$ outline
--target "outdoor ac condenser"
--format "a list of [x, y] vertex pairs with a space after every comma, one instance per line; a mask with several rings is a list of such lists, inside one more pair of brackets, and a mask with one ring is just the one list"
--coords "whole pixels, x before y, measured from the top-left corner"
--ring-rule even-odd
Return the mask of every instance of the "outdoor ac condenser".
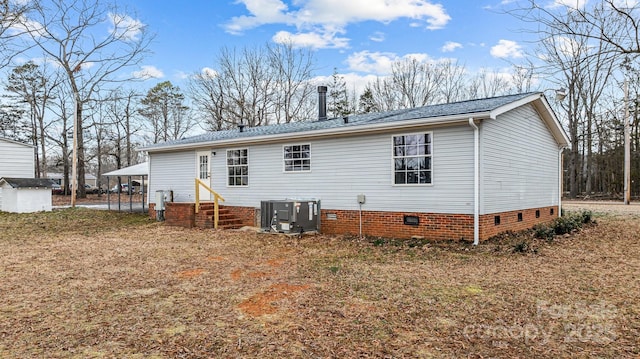
[[284, 200], [270, 200], [261, 202], [261, 227], [264, 231], [286, 233], [320, 232], [320, 200], [310, 199], [288, 199]]

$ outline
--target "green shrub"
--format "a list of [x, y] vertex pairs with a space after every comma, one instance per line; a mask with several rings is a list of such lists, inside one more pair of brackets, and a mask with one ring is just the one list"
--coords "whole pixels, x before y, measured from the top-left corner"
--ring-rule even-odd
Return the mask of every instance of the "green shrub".
[[538, 225], [534, 227], [534, 233], [535, 237], [540, 239], [544, 239], [548, 241], [552, 241], [555, 234], [555, 229], [546, 225]]
[[529, 246], [528, 242], [524, 241], [525, 240], [518, 242], [514, 245], [513, 252], [518, 253], [525, 253], [528, 251], [529, 247]]
[[585, 224], [593, 223], [593, 215], [591, 211], [571, 212], [563, 212], [563, 216], [555, 219], [554, 221], [547, 225], [542, 224], [534, 227], [534, 237], [541, 239], [545, 239], [549, 241], [553, 240], [554, 235], [561, 235], [573, 232], [573, 231], [581, 228]]
[[584, 224], [588, 224], [593, 222], [593, 213], [590, 211], [586, 210], [581, 213], [582, 217], [582, 223]]

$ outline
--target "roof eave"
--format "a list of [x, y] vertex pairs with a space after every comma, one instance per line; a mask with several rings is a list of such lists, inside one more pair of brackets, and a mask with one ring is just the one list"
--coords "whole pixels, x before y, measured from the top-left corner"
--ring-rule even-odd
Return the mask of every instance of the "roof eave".
[[297, 132], [289, 132], [270, 135], [265, 135], [243, 138], [234, 138], [228, 139], [184, 144], [180, 144], [158, 147], [149, 146], [139, 148], [138, 151], [146, 151], [150, 153], [157, 152], [164, 152], [176, 150], [185, 150], [212, 146], [239, 145], [258, 144], [272, 142], [277, 142], [283, 140], [320, 138], [334, 136], [346, 136], [360, 134], [370, 134], [389, 131], [390, 130], [403, 130], [427, 126], [433, 126], [450, 125], [462, 123], [466, 123], [470, 117], [477, 119], [489, 118], [491, 112], [480, 112], [476, 113], [470, 113], [447, 116], [407, 120], [369, 125], [356, 126]]

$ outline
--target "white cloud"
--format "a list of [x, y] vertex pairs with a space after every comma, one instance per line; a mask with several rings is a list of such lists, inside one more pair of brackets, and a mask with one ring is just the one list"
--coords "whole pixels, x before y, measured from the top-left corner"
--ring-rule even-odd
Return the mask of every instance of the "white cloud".
[[145, 26], [141, 21], [134, 19], [127, 15], [123, 15], [111, 13], [109, 13], [108, 16], [111, 23], [111, 27], [109, 30], [113, 35], [119, 38], [126, 40], [131, 40], [135, 41], [143, 30]]
[[208, 67], [205, 67], [201, 69], [201, 75], [204, 77], [211, 78], [215, 78], [218, 74], [218, 72], [217, 71], [213, 69]]
[[380, 32], [378, 31], [369, 36], [369, 39], [372, 41], [377, 42], [381, 42], [385, 40], [385, 34], [382, 32]]
[[287, 31], [280, 31], [273, 36], [273, 41], [277, 43], [282, 43], [291, 44], [295, 47], [307, 47], [316, 49], [325, 48], [347, 48], [349, 39], [342, 37], [338, 37], [335, 33], [319, 32], [310, 32], [293, 34]]
[[160, 78], [164, 77], [164, 73], [160, 70], [158, 69], [154, 66], [148, 65], [143, 65], [139, 71], [134, 71], [132, 74], [134, 78], [146, 80], [154, 78]]
[[[411, 27], [415, 24], [432, 30], [443, 28], [451, 19], [442, 5], [432, 3], [427, 0], [295, 0], [289, 5], [281, 0], [238, 0], [238, 3], [244, 4], [249, 14], [232, 18], [224, 27], [228, 33], [239, 34], [246, 30], [269, 24], [282, 24], [296, 27], [297, 31], [294, 37], [300, 37], [299, 43], [308, 42], [317, 46], [324, 44], [329, 47], [342, 47], [349, 39], [335, 37], [335, 34], [344, 34], [347, 24], [369, 21], [388, 23], [402, 18], [412, 20]], [[276, 36], [281, 37], [292, 33], [287, 32]]]
[[8, 30], [9, 34], [14, 35], [23, 34], [29, 32], [35, 37], [39, 37], [43, 36], [45, 31], [43, 25], [37, 21], [31, 20], [21, 16], [19, 21], [16, 22], [11, 25]]
[[491, 55], [497, 58], [521, 58], [525, 56], [522, 51], [522, 47], [518, 43], [514, 41], [501, 39], [498, 44], [492, 47], [490, 51]]
[[452, 52], [459, 48], [463, 48], [462, 44], [455, 42], [454, 42], [449, 41], [445, 43], [441, 49], [442, 52]]
[[389, 74], [391, 71], [391, 67], [394, 61], [398, 60], [399, 58], [396, 54], [384, 52], [371, 52], [366, 50], [351, 54], [347, 59], [347, 62], [350, 70], [361, 72], [379, 74]]
[[414, 59], [420, 62], [432, 62], [434, 60], [424, 53], [413, 53], [400, 56], [394, 53], [384, 52], [371, 52], [366, 50], [351, 54], [347, 59], [347, 61], [350, 70], [355, 71], [380, 75], [386, 75], [391, 73], [393, 63], [406, 59]]
[[554, 0], [552, 5], [549, 7], [563, 7], [561, 6], [567, 7], [573, 9], [583, 9], [586, 4], [587, 0]]

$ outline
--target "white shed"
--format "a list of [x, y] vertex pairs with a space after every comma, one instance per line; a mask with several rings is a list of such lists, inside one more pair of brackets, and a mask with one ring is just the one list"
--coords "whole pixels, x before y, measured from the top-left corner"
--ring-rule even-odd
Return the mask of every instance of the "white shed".
[[18, 178], [4, 177], [0, 179], [0, 189], [2, 189], [3, 197], [0, 203], [0, 210], [5, 212], [24, 213], [43, 211], [52, 211], [51, 185], [51, 181], [47, 179], [27, 178]]
[[[4, 177], [21, 178], [35, 178], [35, 146], [16, 141], [0, 137], [0, 178]], [[2, 208], [2, 189], [0, 186], [0, 211]]]

